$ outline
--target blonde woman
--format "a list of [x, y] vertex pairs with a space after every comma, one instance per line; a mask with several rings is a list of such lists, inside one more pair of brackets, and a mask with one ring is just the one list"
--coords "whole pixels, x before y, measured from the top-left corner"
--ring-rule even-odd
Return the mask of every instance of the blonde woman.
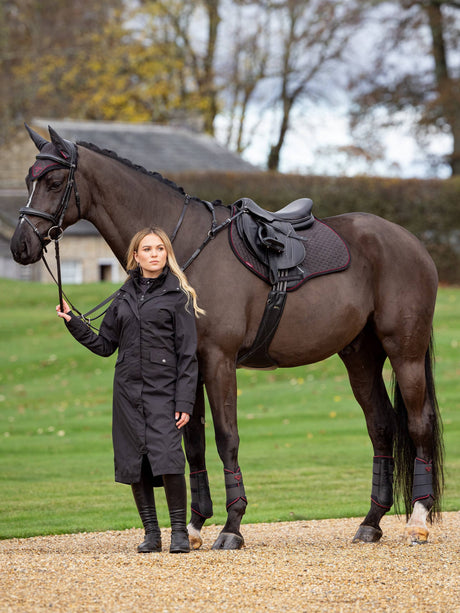
[[182, 429], [188, 422], [193, 409], [197, 383], [196, 336], [195, 317], [205, 312], [198, 307], [196, 294], [178, 265], [169, 238], [161, 228], [151, 227], [140, 231], [132, 238], [127, 255], [128, 277], [105, 315], [98, 334], [94, 333], [84, 322], [73, 314], [65, 302], [62, 311], [56, 306], [57, 314], [65, 320], [67, 328], [80, 343], [98, 355], [109, 356], [118, 349], [113, 392], [113, 422], [112, 427], [116, 481], [131, 485], [134, 497], [145, 531], [145, 538], [138, 548], [140, 553], [161, 552], [162, 545], [155, 504], [154, 486], [164, 485], [171, 523], [171, 553], [186, 553], [190, 551], [186, 523], [185, 459], [181, 443]]

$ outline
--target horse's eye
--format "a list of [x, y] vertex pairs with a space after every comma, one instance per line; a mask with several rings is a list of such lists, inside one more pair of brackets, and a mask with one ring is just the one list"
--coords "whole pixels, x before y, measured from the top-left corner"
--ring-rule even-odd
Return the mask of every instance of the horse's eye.
[[48, 188], [50, 190], [56, 190], [60, 188], [62, 184], [62, 181], [60, 181], [56, 180], [51, 183]]

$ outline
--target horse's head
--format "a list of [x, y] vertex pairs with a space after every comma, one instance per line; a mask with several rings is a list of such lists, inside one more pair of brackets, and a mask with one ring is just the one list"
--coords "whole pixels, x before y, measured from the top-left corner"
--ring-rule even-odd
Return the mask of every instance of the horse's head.
[[[15, 261], [24, 265], [36, 262], [41, 258], [44, 247], [52, 240], [58, 239], [65, 228], [77, 221], [80, 216], [80, 206], [74, 178], [77, 162], [77, 146], [61, 137], [49, 126], [50, 142], [31, 129], [26, 125], [29, 134], [39, 151], [35, 162], [29, 170], [26, 180], [29, 196], [26, 206], [20, 209], [20, 218], [12, 238], [10, 246]], [[75, 206], [69, 206], [73, 202]]]

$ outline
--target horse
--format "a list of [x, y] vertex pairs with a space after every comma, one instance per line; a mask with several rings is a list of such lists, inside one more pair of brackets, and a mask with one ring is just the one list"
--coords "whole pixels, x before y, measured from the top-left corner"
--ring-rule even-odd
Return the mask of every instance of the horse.
[[[422, 243], [404, 228], [372, 214], [351, 212], [321, 220], [346, 241], [352, 259], [345, 271], [313, 278], [287, 296], [284, 312], [269, 347], [270, 356], [278, 367], [293, 367], [315, 363], [337, 353], [345, 365], [354, 396], [362, 408], [373, 449], [370, 509], [357, 530], [352, 542], [374, 543], [382, 537], [381, 520], [396, 501], [404, 506], [406, 516], [405, 535], [408, 544], [426, 543], [429, 532], [427, 524], [439, 517], [444, 480], [442, 424], [436, 397], [433, 370], [432, 326], [438, 283], [436, 267]], [[191, 517], [188, 527], [190, 541], [196, 550], [203, 544], [201, 529], [213, 511], [206, 466], [204, 424], [205, 388], [212, 414], [217, 450], [223, 465], [226, 494], [227, 520], [213, 545], [213, 549], [239, 549], [245, 544], [240, 525], [248, 503], [239, 462], [236, 371], [239, 357], [251, 348], [259, 327], [267, 297], [267, 284], [244, 267], [232, 253], [226, 230], [231, 219], [231, 208], [217, 201], [212, 203], [190, 196], [172, 181], [92, 144], [65, 140], [49, 126], [50, 141], [25, 125], [39, 152], [26, 180], [30, 199], [22, 209], [10, 246], [15, 262], [25, 265], [38, 261], [47, 245], [80, 218], [92, 222], [123, 265], [130, 238], [141, 228], [154, 224], [163, 228], [174, 241], [175, 253], [207, 314], [197, 320], [198, 343], [197, 350], [200, 376], [193, 415], [184, 435], [185, 450], [190, 469]], [[382, 369], [388, 357], [394, 380], [392, 401], [384, 383]]]

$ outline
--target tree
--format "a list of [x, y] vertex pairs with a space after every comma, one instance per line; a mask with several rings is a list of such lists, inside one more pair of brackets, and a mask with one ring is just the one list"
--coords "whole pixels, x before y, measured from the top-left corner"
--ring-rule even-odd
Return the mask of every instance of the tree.
[[361, 22], [361, 16], [365, 3], [350, 0], [345, 3], [328, 0], [312, 0], [308, 2], [297, 0], [270, 3], [278, 24], [275, 35], [279, 42], [279, 54], [275, 54], [273, 73], [273, 77], [278, 83], [277, 99], [273, 102], [281, 108], [280, 121], [277, 140], [271, 147], [267, 163], [268, 169], [275, 170], [279, 168], [280, 155], [290, 124], [291, 113], [295, 105], [306, 98], [315, 99], [327, 98], [327, 88], [320, 87], [321, 79], [328, 75], [330, 80], [333, 72], [338, 70], [351, 37]]
[[[223, 109], [228, 122], [227, 139], [239, 152], [243, 151], [252, 135], [248, 130], [246, 118], [249, 108], [256, 109], [253, 114], [260, 118], [268, 111], [272, 114], [272, 119], [278, 123], [276, 139], [269, 152], [267, 164], [269, 169], [276, 170], [279, 166], [281, 153], [290, 125], [293, 110], [302, 103], [315, 103], [319, 100], [328, 100], [331, 81], [336, 86], [341, 79], [341, 70], [338, 77], [337, 72], [342, 66], [350, 38], [360, 25], [361, 15], [367, 2], [326, 0], [235, 0], [230, 4], [233, 11], [229, 14], [228, 4], [222, 25], [228, 52], [231, 62], [225, 62], [218, 54], [216, 74], [226, 76], [219, 90], [224, 104]], [[228, 28], [229, 21], [236, 24], [233, 30]], [[251, 130], [257, 130], [257, 121]]]
[[0, 49], [0, 83], [2, 87], [2, 113], [3, 137], [5, 138], [8, 126], [21, 124], [24, 118], [39, 111], [53, 115], [58, 109], [58, 116], [72, 111], [68, 105], [73, 91], [78, 90], [79, 82], [74, 83], [63, 100], [59, 88], [62, 76], [66, 74], [79, 56], [88, 54], [94, 38], [116, 11], [118, 1], [111, 2], [109, 7], [104, 3], [95, 3], [89, 0], [70, 0], [64, 3], [57, 3], [52, 0], [43, 0], [39, 2], [32, 0], [4, 0], [1, 5], [0, 21], [2, 37], [2, 43]]
[[224, 35], [228, 45], [228, 51], [220, 58], [218, 74], [220, 75], [219, 85], [223, 101], [221, 110], [227, 119], [227, 135], [226, 144], [240, 154], [245, 150], [258, 126], [262, 118], [264, 105], [262, 100], [258, 99], [259, 121], [248, 130], [247, 125], [247, 115], [257, 91], [258, 87], [267, 77], [267, 66], [270, 55], [270, 13], [252, 6], [250, 12], [244, 2], [236, 2], [228, 28]]
[[0, 47], [1, 57], [0, 83], [5, 94], [2, 110], [2, 138], [7, 139], [7, 126], [17, 126], [34, 115], [63, 118], [107, 120], [168, 122], [182, 114], [202, 113], [205, 104], [189, 74], [184, 52], [171, 29], [165, 28], [165, 17], [159, 2], [149, 2], [140, 7], [121, 0], [113, 0], [109, 3], [95, 3], [89, 0], [72, 0], [62, 3], [51, 0], [7, 0], [2, 4], [0, 31], [4, 36]]
[[218, 90], [215, 75], [215, 60], [218, 41], [218, 32], [221, 19], [219, 11], [220, 7], [220, 0], [143, 0], [141, 4], [143, 9], [154, 10], [170, 40], [175, 46], [175, 51], [182, 64], [182, 92], [184, 100], [192, 91], [203, 120], [203, 130], [213, 136], [215, 118], [219, 110]]
[[460, 2], [444, 0], [401, 0], [397, 2], [379, 2], [372, 14], [377, 18], [380, 26], [380, 38], [374, 38], [373, 57], [353, 84], [355, 108], [352, 117], [352, 128], [357, 131], [366, 125], [379, 124], [386, 127], [413, 116], [417, 135], [423, 147], [426, 142], [426, 138], [449, 134], [452, 141], [452, 154], [436, 162], [450, 165], [452, 175], [460, 175], [460, 66], [458, 54], [460, 39]]

